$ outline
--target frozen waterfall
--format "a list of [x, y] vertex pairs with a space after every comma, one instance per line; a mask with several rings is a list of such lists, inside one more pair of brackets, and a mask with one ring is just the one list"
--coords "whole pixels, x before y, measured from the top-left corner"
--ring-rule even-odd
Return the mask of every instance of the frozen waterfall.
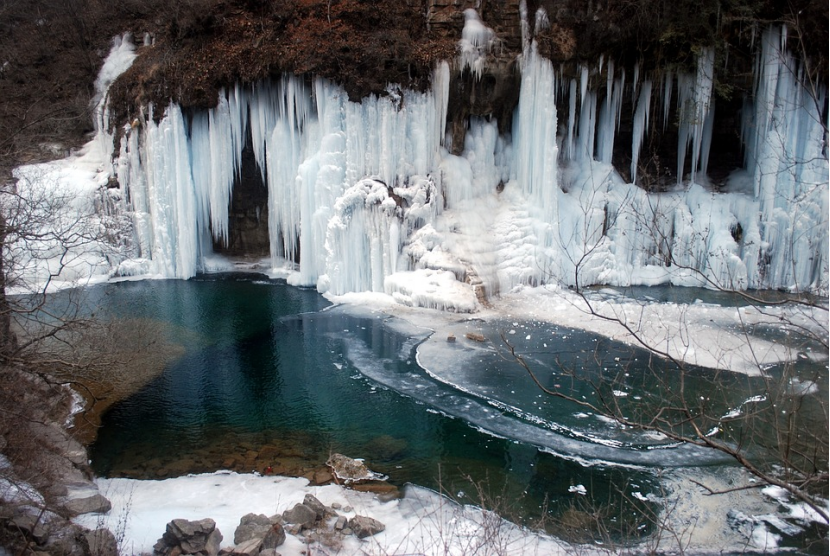
[[[462, 154], [452, 155], [444, 148], [451, 72], [447, 62], [436, 66], [430, 92], [420, 93], [390, 85], [386, 95], [352, 103], [343, 89], [330, 81], [290, 76], [222, 91], [215, 109], [190, 113], [171, 103], [157, 122], [152, 115], [125, 128], [116, 167], [140, 256], [152, 274], [186, 279], [202, 270], [213, 245], [228, 242], [230, 201], [241, 170], [243, 149], [249, 141], [267, 193], [271, 268], [289, 272], [289, 282], [337, 295], [365, 291], [386, 292], [401, 302], [461, 311], [476, 309], [476, 287], [491, 295], [527, 284], [671, 284], [734, 288], [794, 288], [826, 291], [828, 279], [828, 163], [824, 88], [816, 99], [803, 85], [797, 62], [786, 52], [781, 27], [766, 30], [757, 55], [755, 93], [746, 99], [743, 115], [744, 168], [735, 172], [722, 190], [712, 191], [706, 178], [714, 109], [714, 51], [703, 48], [694, 73], [644, 74], [638, 66], [630, 74], [607, 58], [594, 67], [580, 66], [572, 77], [541, 56], [529, 36], [521, 60], [521, 90], [510, 133], [500, 135], [494, 118], [470, 117]], [[677, 185], [662, 193], [650, 193], [621, 177], [611, 164], [615, 149], [630, 148], [630, 178], [636, 183], [639, 153], [655, 117], [664, 127], [674, 101], [678, 116]], [[467, 10], [458, 66], [480, 76], [496, 38], [473, 10]], [[633, 112], [630, 146], [618, 145], [623, 100], [630, 98]]]

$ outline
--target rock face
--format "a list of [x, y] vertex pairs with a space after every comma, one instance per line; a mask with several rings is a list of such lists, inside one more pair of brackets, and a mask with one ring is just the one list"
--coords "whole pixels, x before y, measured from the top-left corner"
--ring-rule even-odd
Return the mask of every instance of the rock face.
[[65, 428], [72, 402], [70, 392], [66, 389], [51, 385], [42, 378], [21, 368], [7, 365], [0, 372], [0, 407], [15, 407], [15, 412], [4, 412], [0, 417], [0, 477], [0, 543], [10, 553], [43, 553], [84, 556], [93, 555], [110, 556], [114, 554], [112, 534], [102, 530], [93, 532], [72, 523], [68, 518], [87, 513], [108, 511], [112, 505], [97, 489], [87, 464], [88, 457], [85, 448], [73, 438]]
[[175, 552], [179, 554], [197, 554], [201, 556], [217, 556], [223, 536], [216, 527], [215, 521], [209, 518], [196, 521], [190, 521], [182, 519], [175, 519], [168, 524], [165, 533], [154, 546], [154, 555], [161, 556], [168, 556]]

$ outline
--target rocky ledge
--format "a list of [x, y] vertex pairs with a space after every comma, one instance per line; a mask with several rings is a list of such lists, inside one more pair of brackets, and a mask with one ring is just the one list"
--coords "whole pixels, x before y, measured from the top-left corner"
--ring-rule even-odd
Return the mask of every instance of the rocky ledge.
[[117, 542], [112, 533], [106, 529], [90, 530], [72, 523], [71, 518], [88, 513], [108, 512], [112, 505], [98, 490], [89, 467], [86, 449], [69, 434], [64, 426], [71, 414], [74, 394], [65, 386], [57, 384], [47, 377], [15, 367], [4, 367], [0, 372], [0, 389], [3, 408], [15, 408], [0, 415], [0, 545], [16, 554], [47, 554], [80, 556], [117, 554]]

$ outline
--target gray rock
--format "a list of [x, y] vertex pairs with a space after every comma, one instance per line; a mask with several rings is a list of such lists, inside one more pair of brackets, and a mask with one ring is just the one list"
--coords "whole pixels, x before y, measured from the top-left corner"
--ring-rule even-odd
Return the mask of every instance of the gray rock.
[[341, 533], [345, 536], [351, 535], [354, 533], [350, 528], [346, 527], [347, 528], [342, 529]]
[[281, 523], [274, 523], [268, 531], [262, 540], [262, 549], [274, 549], [284, 543], [286, 539], [286, 533]]
[[250, 539], [236, 545], [230, 553], [235, 556], [257, 556], [260, 554], [262, 546], [262, 540], [257, 538]]
[[89, 556], [87, 549], [86, 543], [78, 540], [84, 538], [85, 530], [79, 526], [65, 522], [59, 527], [54, 527], [47, 542], [43, 547], [44, 551], [51, 555], [74, 556]]
[[311, 494], [306, 494], [303, 501], [303, 505], [307, 506], [316, 512], [317, 519], [323, 519], [328, 512], [328, 510], [325, 505], [320, 502], [316, 497]]
[[154, 554], [168, 555], [175, 547], [179, 547], [181, 554], [204, 554], [208, 556], [217, 556], [222, 538], [223, 538], [212, 519], [205, 519], [197, 521], [190, 521], [182, 519], [175, 519], [169, 523], [163, 536], [154, 547]]
[[305, 527], [309, 527], [313, 525], [317, 518], [316, 512], [311, 508], [303, 504], [297, 503], [291, 510], [287, 510], [283, 513], [283, 517], [287, 522], [301, 525]]
[[84, 446], [70, 436], [61, 426], [55, 423], [46, 423], [30, 422], [28, 425], [32, 435], [64, 457], [72, 463], [78, 466], [83, 466], [87, 465], [88, 456]]
[[11, 519], [11, 523], [19, 530], [32, 538], [36, 543], [41, 545], [45, 543], [50, 534], [50, 528], [47, 522], [40, 518], [41, 516], [32, 514], [27, 512], [19, 512]]
[[250, 513], [243, 516], [240, 520], [240, 524], [237, 528], [234, 534], [234, 544], [239, 545], [254, 538], [261, 539], [267, 534], [273, 524], [270, 519], [264, 515], [260, 514], [259, 515]]
[[104, 528], [100, 528], [93, 531], [86, 532], [84, 536], [87, 542], [89, 549], [90, 556], [118, 556], [118, 549], [117, 542], [114, 535], [109, 529]]
[[336, 521], [334, 525], [334, 529], [338, 531], [342, 531], [346, 526], [347, 522], [347, 518], [343, 516], [339, 516]]
[[209, 536], [203, 552], [208, 556], [217, 556], [220, 549], [221, 542], [223, 537], [219, 530], [215, 529]]
[[90, 496], [65, 499], [63, 502], [63, 506], [70, 515], [75, 516], [91, 513], [107, 513], [112, 507], [110, 501], [105, 497], [99, 493], [95, 493]]
[[333, 502], [331, 505], [331, 508], [335, 510], [339, 510], [343, 507], [342, 506], [341, 504], [337, 502]]
[[365, 538], [381, 532], [385, 530], [385, 525], [382, 523], [368, 516], [356, 516], [348, 521], [348, 526], [358, 538]]

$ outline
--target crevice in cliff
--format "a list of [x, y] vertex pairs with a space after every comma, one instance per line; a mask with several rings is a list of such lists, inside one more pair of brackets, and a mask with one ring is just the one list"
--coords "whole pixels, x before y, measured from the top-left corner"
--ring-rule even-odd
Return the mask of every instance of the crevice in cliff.
[[254, 151], [252, 134], [249, 125], [241, 155], [241, 165], [234, 179], [228, 211], [228, 233], [227, 242], [213, 235], [213, 251], [226, 256], [267, 257], [270, 252], [268, 221], [268, 199], [267, 180], [263, 180], [264, 173], [257, 162]]

